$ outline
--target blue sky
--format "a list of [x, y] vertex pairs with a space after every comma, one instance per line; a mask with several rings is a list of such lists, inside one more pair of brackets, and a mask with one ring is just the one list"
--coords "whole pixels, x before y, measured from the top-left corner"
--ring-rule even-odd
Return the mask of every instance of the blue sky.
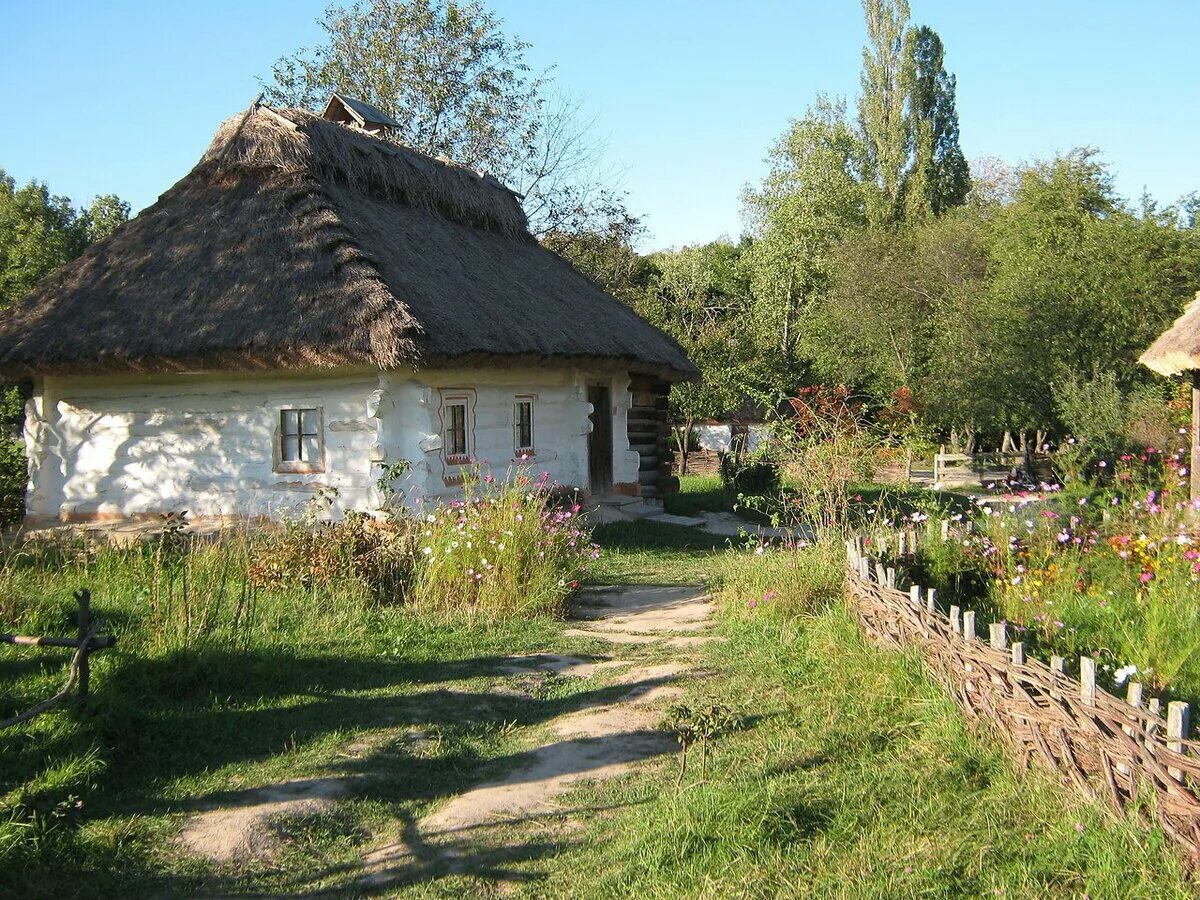
[[[855, 98], [864, 30], [858, 0], [709, 2], [493, 0], [509, 31], [534, 44], [527, 57], [536, 68], [554, 65], [556, 82], [584, 103], [635, 211], [645, 215], [650, 231], [647, 248], [739, 235], [741, 189], [762, 176], [768, 147], [819, 92]], [[194, 164], [221, 120], [248, 105], [275, 58], [317, 39], [323, 0], [208, 0], [201, 2], [5, 0], [0, 12], [5, 37], [0, 74], [5, 119], [0, 125], [0, 165], [20, 181], [36, 178], [78, 201], [111, 191], [144, 208]], [[1157, 0], [1008, 0], [912, 0], [914, 22], [931, 24], [944, 38], [948, 68], [957, 74], [964, 150], [969, 158], [994, 156], [1014, 162], [1086, 145], [1101, 148], [1123, 195], [1138, 196], [1144, 188], [1163, 202], [1200, 187], [1200, 121], [1195, 56], [1200, 40], [1200, 3]]]

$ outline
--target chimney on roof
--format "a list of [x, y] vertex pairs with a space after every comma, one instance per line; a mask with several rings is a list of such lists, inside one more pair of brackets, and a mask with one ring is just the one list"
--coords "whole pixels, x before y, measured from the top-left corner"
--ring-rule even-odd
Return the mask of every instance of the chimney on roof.
[[377, 136], [389, 133], [400, 127], [396, 121], [371, 104], [335, 93], [330, 97], [323, 114], [323, 118]]

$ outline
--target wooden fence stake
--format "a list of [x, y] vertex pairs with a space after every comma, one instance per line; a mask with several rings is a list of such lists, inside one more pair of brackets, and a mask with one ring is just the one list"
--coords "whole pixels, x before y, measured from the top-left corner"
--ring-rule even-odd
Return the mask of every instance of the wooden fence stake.
[[1065, 675], [1065, 661], [1063, 657], [1055, 655], [1052, 655], [1050, 659], [1050, 667], [1052, 671], [1060, 675]]
[[1006, 622], [990, 623], [989, 630], [990, 642], [992, 647], [999, 650], [1003, 650], [1007, 648]]
[[926, 601], [927, 611], [934, 614], [937, 610], [936, 605], [936, 589], [932, 588], [928, 588], [926, 592]]
[[1023, 642], [1017, 641], [1012, 644], [1011, 651], [1011, 659], [1014, 666], [1025, 666], [1025, 650]]
[[910, 601], [914, 607], [919, 609], [921, 606], [921, 587], [917, 585], [910, 586]]
[[952, 605], [950, 608], [950, 618], [952, 629], [956, 634], [962, 634], [962, 630], [961, 611], [960, 607]]
[[897, 575], [895, 567], [888, 567], [886, 571], [887, 583], [887, 587], [890, 589], [896, 589], [896, 579]]
[[[1187, 703], [1180, 701], [1172, 701], [1168, 705], [1167, 727], [1168, 749], [1180, 753], [1184, 752], [1182, 740], [1186, 738], [1190, 730], [1190, 709]], [[1183, 781], [1183, 774], [1181, 769], [1168, 766], [1168, 773], [1178, 781]]]
[[1080, 695], [1084, 704], [1094, 707], [1096, 699], [1096, 674], [1095, 661], [1092, 657], [1080, 657]]
[[949, 529], [950, 525], [949, 520], [942, 520], [941, 525], [941, 539], [944, 541], [948, 540], [949, 534]]
[[[84, 588], [74, 594], [78, 605], [77, 628], [80, 645], [89, 640], [89, 634], [91, 626], [90, 598], [90, 589]], [[90, 676], [89, 657], [89, 648], [85, 647], [80, 655], [78, 670], [78, 680], [77, 695], [78, 701], [81, 705], [86, 701], [89, 691]]]
[[897, 536], [897, 555], [901, 557], [905, 556], [907, 551], [907, 534], [902, 531]]
[[887, 582], [887, 575], [885, 569], [881, 562], [876, 562], [874, 566], [876, 582], [881, 586], [886, 586]]
[[974, 641], [977, 636], [975, 621], [975, 611], [969, 610], [962, 613], [962, 632], [965, 639], [969, 642]]
[[1143, 705], [1143, 685], [1139, 682], [1134, 682], [1130, 681], [1127, 690], [1127, 701], [1129, 705], [1135, 708], [1141, 708]]

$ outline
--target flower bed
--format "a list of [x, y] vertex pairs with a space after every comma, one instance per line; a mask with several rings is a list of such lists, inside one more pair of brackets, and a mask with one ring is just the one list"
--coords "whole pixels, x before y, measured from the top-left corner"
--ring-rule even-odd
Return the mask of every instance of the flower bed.
[[[929, 526], [929, 537], [901, 563], [913, 571], [914, 580], [932, 585], [990, 619], [1006, 620], [1029, 646], [1045, 655], [1094, 655], [1114, 687], [1135, 675], [1153, 688], [1191, 697], [1200, 696], [1200, 523], [1195, 506], [1182, 497], [1178, 457], [1153, 452], [1098, 461], [1093, 466], [1109, 476], [1102, 481], [1082, 482], [1048, 498], [1030, 494], [997, 507], [982, 504], [974, 520], [961, 518], [947, 530]], [[922, 518], [919, 512], [907, 520], [909, 527]]]

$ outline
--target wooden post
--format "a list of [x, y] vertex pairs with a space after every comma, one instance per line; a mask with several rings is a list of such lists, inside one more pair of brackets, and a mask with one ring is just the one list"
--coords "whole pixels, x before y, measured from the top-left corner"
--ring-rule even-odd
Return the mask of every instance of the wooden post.
[[936, 589], [930, 587], [926, 592], [926, 608], [929, 613], [936, 613]]
[[903, 557], [907, 551], [907, 534], [902, 530], [897, 536], [897, 540], [898, 544], [897, 549], [897, 555]]
[[989, 627], [990, 641], [992, 647], [999, 650], [1003, 650], [1007, 648], [1007, 643], [1006, 622], [1000, 622], [998, 623], [991, 623]]
[[887, 582], [886, 585], [889, 589], [895, 589], [896, 585], [896, 579], [897, 575], [895, 567], [888, 567], [886, 571]]
[[919, 609], [921, 606], [921, 587], [917, 585], [912, 585], [910, 588], [910, 601], [914, 607]]
[[1084, 656], [1080, 658], [1080, 695], [1083, 702], [1087, 705], [1095, 705], [1096, 693], [1096, 684], [1095, 679], [1096, 673], [1095, 662], [1093, 658]]
[[1135, 708], [1141, 708], [1143, 705], [1143, 685], [1139, 682], [1134, 682], [1130, 681], [1127, 690], [1127, 701], [1129, 705]]
[[[1151, 748], [1152, 740], [1158, 732], [1159, 727], [1157, 723], [1152, 721], [1147, 723], [1146, 730], [1146, 746]], [[1150, 698], [1147, 704], [1148, 711], [1151, 715], [1156, 717], [1160, 716], [1161, 710], [1161, 703], [1159, 698]]]
[[1011, 658], [1014, 666], [1024, 666], [1026, 661], [1025, 654], [1025, 650], [1023, 642], [1018, 641], [1013, 643], [1011, 649]]
[[886, 586], [887, 582], [887, 573], [882, 563], [876, 562], [874, 567], [875, 571], [875, 581], [881, 586]]
[[1063, 657], [1055, 655], [1052, 655], [1050, 659], [1050, 667], [1052, 671], [1060, 675], [1065, 675], [1065, 661]]
[[949, 535], [949, 531], [950, 525], [948, 520], [943, 519], [941, 523], [941, 539], [944, 541], [948, 540]]
[[950, 606], [950, 618], [952, 629], [956, 634], [962, 634], [961, 609], [957, 606]]
[[[87, 640], [91, 625], [90, 598], [90, 590], [85, 588], [75, 593], [75, 598], [78, 605], [77, 625], [80, 647]], [[78, 683], [78, 701], [82, 704], [88, 696], [90, 683], [89, 657], [89, 648], [85, 646], [79, 656]]]
[[[1187, 703], [1180, 701], [1173, 701], [1168, 704], [1167, 730], [1168, 748], [1178, 753], [1184, 753], [1182, 740], [1187, 738], [1190, 728], [1190, 711]], [[1183, 772], [1176, 767], [1168, 767], [1168, 773], [1178, 781], [1183, 781]]]
[[975, 621], [975, 611], [969, 610], [962, 613], [962, 630], [964, 638], [969, 642], [975, 640], [977, 636]]

